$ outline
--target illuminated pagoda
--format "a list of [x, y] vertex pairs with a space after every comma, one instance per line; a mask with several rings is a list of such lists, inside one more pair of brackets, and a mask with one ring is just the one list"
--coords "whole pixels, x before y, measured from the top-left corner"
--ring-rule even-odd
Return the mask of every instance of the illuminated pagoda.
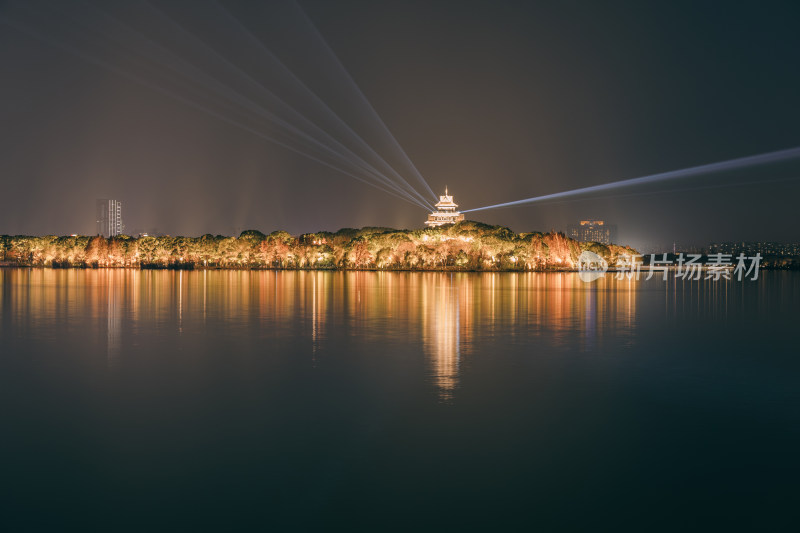
[[438, 209], [430, 214], [424, 224], [430, 227], [435, 227], [447, 224], [452, 224], [465, 220], [464, 215], [457, 210], [458, 206], [453, 200], [453, 196], [449, 195], [446, 187], [445, 195], [440, 196], [440, 201], [434, 205]]

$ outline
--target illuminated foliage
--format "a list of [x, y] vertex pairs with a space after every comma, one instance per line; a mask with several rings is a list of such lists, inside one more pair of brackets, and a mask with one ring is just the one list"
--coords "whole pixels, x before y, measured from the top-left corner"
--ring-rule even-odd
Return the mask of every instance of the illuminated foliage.
[[459, 224], [415, 230], [368, 227], [359, 229], [345, 228], [334, 233], [322, 232], [305, 234], [295, 237], [282, 230], [267, 234], [254, 230], [245, 231], [238, 237], [215, 236], [208, 234], [198, 237], [145, 236], [138, 238], [119, 236], [111, 238], [79, 236], [61, 237], [0, 236], [0, 256], [6, 264], [59, 267], [210, 268], [330, 269], [435, 270], [538, 270], [574, 268], [581, 251], [590, 250], [605, 258], [612, 265], [620, 256], [635, 253], [631, 248], [595, 243], [579, 243], [560, 233], [515, 233], [507, 228], [465, 220]]

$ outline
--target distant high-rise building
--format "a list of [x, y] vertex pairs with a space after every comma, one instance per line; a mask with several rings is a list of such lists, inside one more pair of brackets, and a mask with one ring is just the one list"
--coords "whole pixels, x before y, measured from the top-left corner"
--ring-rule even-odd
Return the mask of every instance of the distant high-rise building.
[[763, 241], [759, 242], [733, 242], [713, 243], [708, 246], [707, 253], [715, 254], [717, 253], [730, 254], [734, 256], [743, 253], [749, 256], [754, 256], [757, 252], [763, 256], [800, 256], [800, 243], [790, 243], [768, 242]]
[[579, 225], [570, 225], [568, 229], [568, 236], [576, 240], [584, 242], [596, 242], [604, 244], [612, 244], [616, 239], [616, 226], [607, 224], [601, 220], [581, 220]]
[[96, 202], [96, 228], [97, 234], [107, 237], [117, 236], [124, 232], [124, 226], [122, 218], [122, 204], [120, 201], [111, 199], [98, 199]]

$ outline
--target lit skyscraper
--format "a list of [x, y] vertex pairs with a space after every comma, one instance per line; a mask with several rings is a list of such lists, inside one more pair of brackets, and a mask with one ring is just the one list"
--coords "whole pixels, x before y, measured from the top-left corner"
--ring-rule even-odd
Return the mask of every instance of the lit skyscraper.
[[96, 228], [97, 234], [104, 236], [106, 238], [119, 235], [124, 232], [124, 225], [122, 219], [122, 204], [120, 201], [111, 199], [98, 199], [96, 202]]
[[579, 225], [571, 225], [568, 229], [568, 236], [579, 241], [586, 242], [596, 242], [604, 244], [610, 244], [616, 241], [616, 226], [606, 224], [601, 220], [581, 220]]

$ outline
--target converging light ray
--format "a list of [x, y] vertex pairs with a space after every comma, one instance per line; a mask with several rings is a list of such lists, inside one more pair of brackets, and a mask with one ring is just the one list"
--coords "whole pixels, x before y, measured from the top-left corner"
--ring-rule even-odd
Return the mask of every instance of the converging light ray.
[[[229, 71], [245, 81], [252, 88], [260, 92], [261, 96], [273, 104], [272, 108], [279, 108], [289, 114], [294, 123], [286, 121], [240, 93], [222, 84], [216, 79], [210, 78], [216, 85], [228, 91], [229, 96], [241, 101], [243, 97], [248, 101], [242, 105], [257, 107], [251, 110], [304, 138], [318, 144], [323, 150], [334, 152], [373, 175], [387, 186], [402, 194], [410, 194], [429, 208], [433, 207], [428, 200], [415, 189], [387, 163], [374, 152], [379, 159], [397, 179], [392, 179], [359, 156], [281, 98], [213, 48], [178, 22], [154, 6], [150, 6], [151, 10], [175, 27], [178, 31], [202, 49], [204, 55], [210, 54], [222, 61]], [[370, 147], [343, 121], [334, 114], [335, 118], [343, 123], [358, 143]], [[153, 44], [161, 49], [163, 53], [175, 56], [156, 43], [146, 37]], [[287, 68], [283, 67], [284, 74], [297, 78]], [[300, 129], [299, 124], [311, 130], [311, 133]], [[262, 50], [272, 55], [265, 47], [261, 46]], [[160, 60], [158, 54], [154, 60]], [[324, 103], [324, 107], [333, 114]], [[306, 93], [311, 92], [306, 87]]]
[[359, 98], [368, 114], [373, 120], [378, 127], [377, 132], [381, 134], [396, 150], [398, 155], [407, 166], [414, 176], [427, 191], [432, 199], [438, 198], [421, 174], [416, 168], [397, 140], [391, 133], [372, 105], [360, 89], [355, 81], [343, 65], [327, 42], [319, 31], [296, 1], [293, 3], [297, 10], [302, 16], [307, 26], [311, 31], [319, 45], [324, 49], [332, 62], [338, 69], [342, 75], [342, 79], [348, 84], [356, 96]]
[[[416, 189], [404, 178], [369, 144], [346, 122], [334, 111], [312, 90], [298, 77], [258, 38], [233, 14], [222, 5], [217, 4], [219, 9], [251, 43], [255, 44], [271, 61], [275, 70], [282, 72], [293, 84], [294, 91], [308, 96], [317, 106], [319, 110], [331, 119], [348, 134], [351, 140], [374, 157], [381, 166], [408, 187], [412, 191], [418, 195]], [[432, 210], [433, 206], [428, 201], [424, 200]], [[425, 188], [430, 189], [423, 179]]]
[[524, 205], [549, 200], [598, 192], [636, 185], [666, 181], [675, 179], [686, 178], [718, 172], [745, 168], [757, 165], [784, 161], [800, 157], [800, 147], [708, 164], [672, 171], [582, 188], [520, 200], [465, 210], [462, 212], [472, 212], [491, 209]]
[[16, 29], [68, 52], [82, 59], [172, 98], [259, 137], [293, 152], [308, 158], [326, 167], [346, 175], [398, 198], [427, 209], [421, 202], [411, 199], [381, 185], [357, 175], [336, 165], [323, 160], [276, 138], [268, 135], [192, 100], [186, 98], [153, 82], [144, 79], [119, 67], [84, 52], [72, 46], [48, 37], [20, 22], [6, 17], [0, 17], [0, 24], [5, 24]]
[[205, 87], [223, 98], [236, 103], [268, 121], [279, 126], [305, 141], [306, 149], [309, 143], [327, 155], [340, 160], [340, 164], [354, 168], [353, 172], [363, 172], [399, 194], [405, 196], [425, 209], [430, 207], [426, 200], [414, 190], [410, 192], [377, 170], [292, 108], [240, 69], [174, 22], [170, 20], [182, 34], [186, 35], [203, 48], [204, 52], [212, 54], [217, 57], [253, 86], [255, 86], [277, 106], [292, 114], [295, 121], [302, 123], [316, 133], [316, 137], [274, 114], [248, 97], [226, 85], [173, 53], [148, 37], [109, 16], [105, 16], [104, 21], [112, 23], [113, 32], [104, 31], [104, 36], [125, 48], [167, 68], [179, 75], [189, 79], [197, 85]]
[[[208, 114], [289, 150], [427, 210], [432, 209], [432, 203], [407, 181], [345, 122], [262, 44], [256, 48], [269, 58], [267, 72], [282, 86], [289, 79], [300, 88], [306, 104], [312, 99], [317, 116], [321, 108], [323, 115], [338, 122], [337, 133], [367, 152], [382, 169], [376, 167], [269, 89], [265, 85], [161, 10], [145, 2], [139, 3], [136, 13], [150, 17], [138, 21], [169, 38], [170, 47], [166, 48], [149, 36], [120, 21], [108, 13], [102, 14], [102, 24], [93, 24], [90, 17], [76, 15], [74, 9], [63, 10], [53, 6], [65, 19], [71, 19], [84, 28], [83, 32], [68, 24], [60, 26], [66, 40], [48, 36], [7, 16], [3, 22], [94, 64], [176, 99]], [[135, 59], [133, 71], [101, 58], [95, 51], [105, 52], [110, 42]], [[253, 53], [252, 41], [259, 41], [236, 20], [238, 27], [232, 36], [240, 38], [243, 28], [251, 42], [245, 47], [248, 54]], [[212, 1], [211, 6], [215, 6], [229, 18], [234, 20], [234, 16]], [[92, 42], [92, 36], [110, 41], [105, 43]], [[201, 63], [180, 56], [181, 52], [187, 53]], [[172, 37], [177, 31], [182, 38], [176, 41]], [[225, 35], [222, 39], [228, 42], [232, 35]]]
[[[109, 14], [102, 14], [102, 24], [94, 24], [86, 26], [89, 32], [99, 32], [103, 38], [108, 39], [124, 49], [156, 64], [160, 64], [180, 76], [192, 81], [191, 85], [183, 90], [196, 93], [198, 87], [203, 87], [222, 98], [236, 103], [247, 109], [249, 113], [235, 113], [244, 116], [244, 120], [253, 121], [253, 113], [293, 134], [285, 141], [302, 145], [304, 150], [320, 151], [326, 156], [339, 160], [339, 164], [378, 181], [426, 209], [431, 209], [430, 203], [412, 187], [405, 187], [376, 169], [283, 101], [252, 77], [160, 10], [145, 3], [149, 13], [168, 25], [170, 35], [175, 35], [176, 30], [184, 39], [181, 44], [199, 48], [192, 57], [214, 58], [218, 68], [223, 68], [223, 74], [214, 75], [185, 60], [142, 33], [121, 22]], [[230, 81], [240, 79], [263, 100], [268, 100], [271, 109], [283, 110], [290, 120], [285, 120], [258, 103], [239, 89], [234, 89], [221, 80]], [[78, 24], [85, 25], [84, 21], [73, 18]]]

